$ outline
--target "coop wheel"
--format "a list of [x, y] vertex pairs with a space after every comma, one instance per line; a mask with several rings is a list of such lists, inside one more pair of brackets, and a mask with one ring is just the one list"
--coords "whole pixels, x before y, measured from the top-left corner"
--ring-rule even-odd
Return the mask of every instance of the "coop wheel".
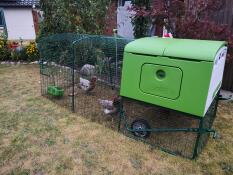
[[[138, 119], [134, 121], [133, 121], [131, 125], [131, 129], [134, 130], [140, 130], [151, 129], [151, 128], [147, 121], [143, 119]], [[134, 131], [133, 133], [136, 137], [143, 138], [148, 138], [150, 136], [150, 132], [148, 131]]]

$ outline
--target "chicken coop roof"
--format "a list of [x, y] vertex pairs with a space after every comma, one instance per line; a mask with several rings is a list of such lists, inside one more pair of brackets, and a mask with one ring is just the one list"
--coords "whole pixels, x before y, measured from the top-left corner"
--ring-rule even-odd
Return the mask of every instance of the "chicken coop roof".
[[31, 7], [33, 6], [38, 7], [39, 5], [39, 0], [0, 0], [0, 7]]

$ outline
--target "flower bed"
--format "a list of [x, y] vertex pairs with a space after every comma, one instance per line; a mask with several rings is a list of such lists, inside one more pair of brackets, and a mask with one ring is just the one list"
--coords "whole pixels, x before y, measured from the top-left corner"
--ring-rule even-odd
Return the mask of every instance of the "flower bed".
[[5, 62], [2, 64], [14, 64], [12, 63], [10, 62], [17, 62], [17, 63], [22, 62], [31, 62], [37, 60], [39, 60], [39, 53], [35, 42], [31, 42], [28, 44], [24, 45], [22, 40], [19, 41], [21, 42], [13, 41], [8, 41], [6, 37], [2, 36], [0, 36], [0, 62]]

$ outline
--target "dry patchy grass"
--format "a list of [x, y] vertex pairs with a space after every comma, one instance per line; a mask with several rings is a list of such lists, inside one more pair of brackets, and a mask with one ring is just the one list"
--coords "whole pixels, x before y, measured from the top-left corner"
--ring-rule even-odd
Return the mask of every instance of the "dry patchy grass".
[[162, 152], [140, 142], [128, 138], [123, 135], [103, 126], [76, 115], [40, 96], [39, 74], [39, 70], [37, 66], [11, 66], [13, 67], [0, 66], [0, 161], [0, 174], [33, 174], [37, 175], [54, 174], [158, 174], [219, 174], [233, 174], [233, 141], [232, 137], [233, 131], [233, 104], [227, 104], [221, 103], [219, 109], [215, 127], [221, 133], [221, 138], [217, 140], [210, 139], [206, 148], [197, 160], [192, 161], [180, 157], [176, 157]]

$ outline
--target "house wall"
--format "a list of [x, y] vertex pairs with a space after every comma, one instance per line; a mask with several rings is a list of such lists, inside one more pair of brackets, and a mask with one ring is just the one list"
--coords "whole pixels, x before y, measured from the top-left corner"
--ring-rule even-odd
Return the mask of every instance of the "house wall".
[[33, 18], [32, 13], [32, 9], [28, 8], [5, 8], [4, 11], [5, 18], [8, 34], [8, 39], [11, 40], [19, 40], [19, 38], [22, 38], [24, 40], [34, 40], [36, 37], [34, 26]]
[[130, 1], [125, 0], [125, 6], [122, 6], [122, 1], [113, 1], [111, 6], [107, 14], [106, 23], [106, 28], [104, 32], [105, 35], [113, 36], [113, 29], [118, 29], [118, 35], [127, 38], [134, 38], [133, 33], [133, 25], [132, 27], [130, 16], [132, 15], [127, 8], [132, 5], [131, 4]]
[[[119, 5], [117, 9], [117, 21], [118, 35], [119, 35], [126, 38], [134, 38], [134, 35], [133, 26], [131, 22], [131, 18], [134, 14], [133, 12], [128, 9], [132, 7], [131, 0], [118, 0], [118, 5]], [[163, 26], [158, 26], [158, 24], [155, 28], [155, 29], [151, 35], [162, 36], [163, 32]], [[160, 9], [161, 4], [161, 0], [152, 0], [151, 2], [153, 7], [156, 9]], [[123, 5], [125, 6], [122, 6]]]
[[131, 17], [133, 16], [133, 12], [128, 10], [130, 9], [129, 8], [133, 7], [132, 6], [130, 1], [125, 1], [125, 2], [124, 6], [119, 6], [117, 9], [117, 21], [118, 35], [119, 35], [126, 38], [134, 38], [133, 26], [131, 22]]

